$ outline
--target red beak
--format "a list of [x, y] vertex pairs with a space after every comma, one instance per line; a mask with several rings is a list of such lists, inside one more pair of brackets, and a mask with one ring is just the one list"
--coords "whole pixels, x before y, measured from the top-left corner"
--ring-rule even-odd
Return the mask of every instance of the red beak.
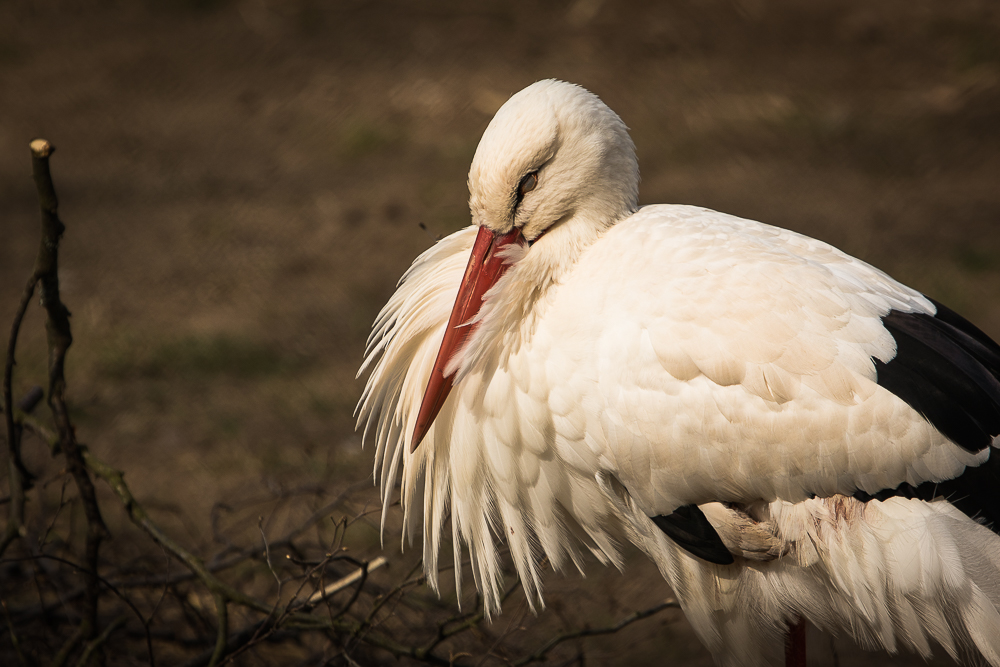
[[421, 405], [411, 441], [411, 452], [417, 448], [439, 412], [453, 386], [452, 376], [444, 377], [444, 370], [455, 353], [475, 329], [476, 325], [468, 326], [468, 322], [475, 317], [482, 305], [484, 295], [505, 273], [509, 265], [503, 258], [498, 256], [499, 252], [512, 243], [519, 243], [523, 237], [520, 229], [516, 228], [506, 234], [499, 235], [485, 227], [480, 227], [443, 339]]

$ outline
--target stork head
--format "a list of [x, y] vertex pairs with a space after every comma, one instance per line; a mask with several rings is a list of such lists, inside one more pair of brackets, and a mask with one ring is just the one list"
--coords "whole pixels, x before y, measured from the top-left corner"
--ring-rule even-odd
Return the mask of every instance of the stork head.
[[422, 401], [411, 440], [411, 451], [417, 448], [452, 389], [452, 377], [444, 374], [452, 357], [469, 336], [486, 292], [500, 279], [508, 267], [503, 250], [512, 243], [533, 243], [549, 231], [560, 230], [531, 252], [543, 254], [554, 263], [574, 254], [565, 250], [584, 247], [608, 227], [637, 209], [639, 175], [634, 146], [622, 120], [596, 96], [579, 86], [554, 80], [543, 80], [513, 95], [497, 112], [480, 141], [469, 174], [470, 205], [473, 221], [480, 229]]
[[632, 212], [637, 208], [639, 172], [633, 143], [622, 120], [595, 95], [577, 85], [554, 80], [542, 80], [513, 95], [499, 110], [487, 128], [478, 146], [469, 174], [470, 206], [473, 223], [503, 235], [517, 227], [528, 242], [532, 242], [554, 225], [579, 215], [598, 225], [608, 226]]

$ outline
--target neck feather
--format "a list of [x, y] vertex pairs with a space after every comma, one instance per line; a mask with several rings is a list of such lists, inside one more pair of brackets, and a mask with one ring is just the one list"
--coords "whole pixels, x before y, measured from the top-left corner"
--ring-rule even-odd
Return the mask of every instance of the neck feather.
[[530, 339], [533, 334], [537, 320], [546, 310], [549, 298], [566, 276], [574, 270], [581, 255], [614, 224], [614, 220], [591, 218], [579, 214], [557, 221], [529, 248], [525, 246], [510, 253], [509, 259], [513, 265], [507, 272], [484, 296], [484, 304], [475, 319], [478, 324], [476, 331], [452, 359], [444, 373], [456, 372], [455, 383], [459, 382], [470, 372], [491, 360], [504, 363], [508, 354]]

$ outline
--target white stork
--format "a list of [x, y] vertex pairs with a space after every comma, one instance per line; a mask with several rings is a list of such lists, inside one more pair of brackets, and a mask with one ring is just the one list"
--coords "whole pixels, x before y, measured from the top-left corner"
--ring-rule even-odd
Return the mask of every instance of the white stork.
[[372, 369], [359, 406], [359, 422], [375, 443], [375, 471], [386, 503], [400, 473], [405, 541], [423, 531], [424, 570], [435, 588], [444, 526], [450, 522], [455, 562], [465, 547], [488, 612], [497, 612], [503, 584], [497, 539], [505, 540], [530, 602], [542, 605], [541, 561], [582, 569], [584, 552], [621, 568], [623, 541], [633, 542], [655, 561], [703, 642], [722, 665], [762, 665], [780, 661], [786, 629], [801, 619], [890, 653], [906, 648], [929, 658], [933, 641], [955, 658], [979, 656], [1000, 667], [1000, 467], [993, 450], [1000, 442], [1000, 347], [976, 327], [938, 303], [826, 243], [764, 224], [688, 205], [637, 206], [638, 170], [634, 147], [623, 121], [594, 95], [575, 85], [546, 79], [518, 92], [498, 111], [479, 144], [469, 175], [472, 226], [446, 237], [416, 259], [374, 325], [362, 371]]

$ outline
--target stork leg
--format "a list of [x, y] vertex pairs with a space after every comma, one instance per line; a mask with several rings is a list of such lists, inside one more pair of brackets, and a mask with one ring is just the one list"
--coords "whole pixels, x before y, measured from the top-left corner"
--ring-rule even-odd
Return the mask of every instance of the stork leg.
[[806, 667], [806, 622], [804, 618], [799, 618], [797, 622], [789, 625], [785, 641], [785, 663], [786, 667]]

